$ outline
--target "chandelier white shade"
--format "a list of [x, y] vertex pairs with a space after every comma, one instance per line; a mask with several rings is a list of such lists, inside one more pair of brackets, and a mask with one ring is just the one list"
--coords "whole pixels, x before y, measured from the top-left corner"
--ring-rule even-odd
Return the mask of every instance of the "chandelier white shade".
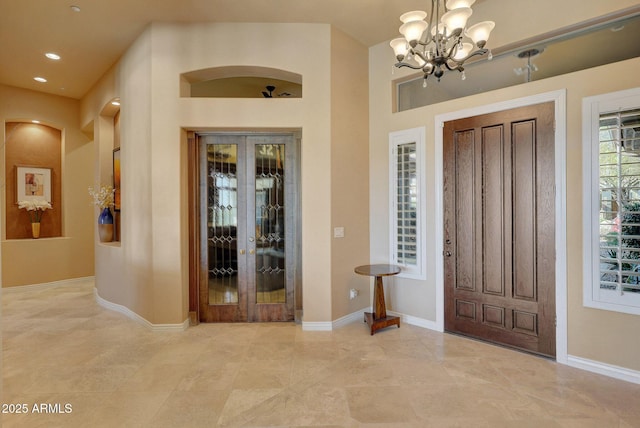
[[495, 23], [491, 21], [485, 21], [474, 25], [470, 27], [465, 31], [465, 35], [472, 39], [475, 44], [484, 46], [489, 37], [491, 32], [495, 26]]
[[475, 2], [475, 0], [449, 0], [446, 2], [446, 6], [448, 10], [451, 10], [464, 7], [468, 7], [470, 8]]
[[471, 6], [476, 0], [447, 0], [445, 5], [445, 0], [431, 0], [431, 10], [429, 14], [423, 11], [411, 11], [403, 14], [400, 18], [402, 24], [399, 30], [403, 37], [394, 39], [390, 43], [397, 60], [396, 67], [407, 67], [423, 71], [424, 77], [424, 87], [428, 77], [433, 74], [439, 81], [446, 71], [456, 70], [462, 73], [462, 79], [465, 79], [463, 64], [471, 57], [484, 55], [488, 53], [491, 60], [491, 54], [485, 47], [490, 34], [496, 24], [491, 21], [486, 21], [467, 27], [467, 23], [473, 12]]
[[423, 11], [409, 11], [411, 12], [407, 12], [400, 16], [400, 18], [401, 22], [406, 23], [413, 21], [416, 21], [423, 20], [427, 17], [427, 13]]

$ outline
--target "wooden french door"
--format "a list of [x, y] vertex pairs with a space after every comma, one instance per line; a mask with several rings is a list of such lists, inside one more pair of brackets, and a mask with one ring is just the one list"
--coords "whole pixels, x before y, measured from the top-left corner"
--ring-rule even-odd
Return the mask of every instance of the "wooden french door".
[[202, 322], [236, 322], [289, 321], [294, 319], [294, 289], [295, 229], [294, 225], [295, 201], [295, 163], [296, 149], [293, 135], [266, 135], [203, 134], [196, 137], [199, 150], [199, 230], [200, 238], [199, 317]]
[[555, 246], [554, 103], [547, 103], [448, 122], [444, 126], [444, 218], [445, 330], [549, 356], [555, 357]]

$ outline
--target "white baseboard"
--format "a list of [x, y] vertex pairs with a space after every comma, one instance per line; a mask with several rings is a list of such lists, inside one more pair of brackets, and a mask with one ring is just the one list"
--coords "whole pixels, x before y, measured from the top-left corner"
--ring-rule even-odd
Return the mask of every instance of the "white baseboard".
[[637, 371], [621, 367], [574, 356], [568, 355], [567, 361], [567, 365], [577, 368], [625, 381], [637, 384], [640, 384], [640, 371]]
[[302, 321], [302, 329], [305, 331], [330, 331], [339, 328], [357, 321], [364, 321], [364, 313], [367, 311], [371, 312], [371, 307], [367, 308], [364, 308], [350, 314], [337, 319], [332, 321], [308, 322]]
[[78, 283], [87, 282], [87, 285], [93, 285], [95, 280], [95, 276], [90, 276], [88, 277], [83, 277], [67, 279], [62, 280], [36, 284], [23, 285], [7, 287], [4, 287], [1, 289], [3, 293], [10, 293], [24, 291], [31, 291], [54, 287], [74, 284]]
[[356, 321], [360, 321], [364, 320], [363, 315], [365, 311], [371, 311], [371, 308], [369, 307], [357, 311], [332, 321], [320, 322], [308, 322], [302, 321], [302, 329], [305, 331], [331, 331], [337, 328], [347, 325]]
[[[329, 331], [356, 322], [364, 322], [364, 312], [371, 312], [373, 308], [367, 307], [337, 319], [331, 322], [302, 322], [302, 329], [306, 331]], [[401, 317], [401, 322], [404, 323], [432, 330], [439, 331], [436, 322], [392, 311], [386, 311], [390, 315]]]
[[364, 320], [364, 311], [371, 311], [371, 308], [365, 308], [358, 311], [352, 313], [343, 317], [337, 319], [332, 322], [332, 328], [335, 329], [352, 323], [357, 321], [362, 323]]
[[431, 330], [438, 331], [442, 332], [439, 330], [435, 321], [419, 318], [414, 316], [408, 315], [393, 311], [387, 311], [387, 313], [391, 315], [400, 317], [402, 323], [404, 323], [415, 326], [425, 328]]
[[331, 331], [332, 329], [332, 322], [308, 322], [302, 321], [302, 330], [307, 331]]
[[185, 331], [189, 326], [189, 319], [187, 318], [183, 323], [177, 324], [154, 324], [124, 306], [110, 302], [100, 297], [96, 288], [94, 288], [94, 294], [96, 301], [101, 307], [118, 312], [146, 327], [153, 331]]

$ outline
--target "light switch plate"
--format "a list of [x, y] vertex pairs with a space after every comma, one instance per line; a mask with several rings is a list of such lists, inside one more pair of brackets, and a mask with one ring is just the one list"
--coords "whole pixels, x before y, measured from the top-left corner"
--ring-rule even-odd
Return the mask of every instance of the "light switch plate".
[[342, 238], [345, 236], [344, 233], [344, 227], [336, 227], [334, 228], [334, 232], [333, 234], [334, 238]]

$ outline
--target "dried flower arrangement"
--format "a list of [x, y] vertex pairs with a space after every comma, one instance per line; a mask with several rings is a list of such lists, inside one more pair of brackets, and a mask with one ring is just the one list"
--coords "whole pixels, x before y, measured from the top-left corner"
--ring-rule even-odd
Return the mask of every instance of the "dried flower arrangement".
[[98, 206], [102, 209], [110, 207], [114, 204], [114, 191], [113, 186], [109, 185], [103, 185], [97, 189], [93, 187], [89, 187], [89, 193], [93, 200], [94, 205]]

